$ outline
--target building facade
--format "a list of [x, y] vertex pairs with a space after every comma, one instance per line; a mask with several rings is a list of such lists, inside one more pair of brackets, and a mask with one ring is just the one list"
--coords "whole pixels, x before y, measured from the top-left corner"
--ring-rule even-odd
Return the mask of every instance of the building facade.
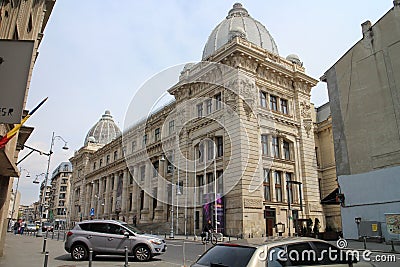
[[49, 206], [49, 211], [50, 215], [49, 218], [55, 225], [55, 229], [61, 228], [65, 228], [67, 224], [68, 213], [70, 212], [70, 187], [72, 172], [72, 166], [70, 162], [61, 162], [57, 168], [53, 171], [50, 186], [51, 184], [51, 194]]
[[19, 191], [12, 190], [10, 198], [9, 208], [8, 209], [8, 213], [7, 217], [9, 221], [12, 220], [16, 221], [18, 218], [18, 208], [20, 204], [21, 194]]
[[321, 202], [315, 148], [313, 109], [310, 99], [310, 90], [318, 81], [307, 75], [300, 59], [295, 55], [290, 55], [285, 58], [279, 55], [277, 45], [265, 27], [253, 18], [241, 4], [235, 4], [226, 17], [212, 32], [204, 48], [202, 62], [184, 66], [177, 84], [170, 88], [165, 88], [176, 100], [153, 112], [146, 120], [135, 122], [122, 134], [106, 144], [98, 144], [96, 136], [87, 137], [88, 142], [70, 159], [73, 169], [71, 220], [97, 218], [118, 219], [141, 225], [156, 225], [160, 231], [167, 229], [180, 234], [200, 234], [204, 223], [211, 220], [218, 230], [227, 235], [238, 235], [269, 236], [276, 235], [278, 230], [284, 235], [301, 234], [303, 221], [318, 219], [321, 228], [326, 226]]
[[[361, 25], [362, 38], [351, 48], [329, 69], [325, 73], [321, 79], [327, 83], [332, 117], [332, 125], [337, 174], [341, 192], [345, 197], [341, 208], [344, 238], [357, 238], [361, 235], [371, 235], [383, 237], [389, 240], [394, 238], [399, 239], [400, 201], [399, 167], [400, 163], [400, 79], [400, 1], [394, 0], [392, 8], [373, 25], [368, 20]], [[364, 223], [369, 224], [368, 231], [374, 224], [373, 231], [363, 232]], [[397, 226], [387, 226], [388, 221], [397, 222]]]
[[[31, 63], [28, 78], [27, 87], [23, 101], [23, 108], [25, 108], [31, 76], [35, 61], [38, 55], [38, 49], [44, 34], [44, 30], [48, 21], [56, 0], [5, 0], [0, 2], [0, 39], [17, 40], [34, 40], [34, 50], [32, 54]], [[17, 169], [16, 164], [19, 150], [23, 148], [16, 143], [23, 145], [26, 141], [33, 130], [33, 127], [21, 127], [17, 136], [7, 143], [5, 148], [0, 149], [0, 256], [2, 256], [7, 225], [7, 214], [13, 180], [11, 177], [17, 177], [20, 175]], [[12, 129], [14, 125], [0, 123], [0, 135], [2, 136]], [[24, 112], [25, 117], [28, 112]]]

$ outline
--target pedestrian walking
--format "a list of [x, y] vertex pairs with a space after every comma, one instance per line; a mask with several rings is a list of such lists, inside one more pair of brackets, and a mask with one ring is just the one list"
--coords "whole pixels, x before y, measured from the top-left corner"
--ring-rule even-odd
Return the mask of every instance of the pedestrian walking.
[[20, 234], [23, 235], [24, 231], [25, 227], [26, 229], [26, 224], [25, 220], [22, 220], [22, 222], [20, 228]]
[[19, 233], [20, 224], [19, 221], [16, 221], [14, 224], [14, 233], [15, 235]]

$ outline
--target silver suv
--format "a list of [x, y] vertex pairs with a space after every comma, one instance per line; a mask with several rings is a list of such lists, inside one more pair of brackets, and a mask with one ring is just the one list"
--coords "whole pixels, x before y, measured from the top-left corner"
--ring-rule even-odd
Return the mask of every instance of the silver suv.
[[88, 221], [83, 221], [76, 224], [73, 229], [68, 232], [64, 247], [67, 252], [71, 254], [72, 259], [77, 260], [83, 260], [88, 259], [89, 249], [93, 249], [93, 255], [106, 255], [125, 254], [125, 245], [128, 249], [129, 255], [133, 256], [139, 261], [146, 261], [157, 255], [165, 253], [167, 248], [165, 240], [153, 235], [146, 235], [138, 234], [135, 228], [123, 222], [112, 220], [90, 220]]

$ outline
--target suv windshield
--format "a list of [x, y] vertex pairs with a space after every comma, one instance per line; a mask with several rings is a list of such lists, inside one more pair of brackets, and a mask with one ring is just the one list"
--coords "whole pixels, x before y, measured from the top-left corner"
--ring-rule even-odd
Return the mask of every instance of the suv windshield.
[[197, 262], [197, 264], [206, 266], [210, 266], [214, 265], [219, 266], [235, 267], [246, 266], [251, 258], [256, 248], [252, 247], [238, 246], [216, 245], [207, 251]]

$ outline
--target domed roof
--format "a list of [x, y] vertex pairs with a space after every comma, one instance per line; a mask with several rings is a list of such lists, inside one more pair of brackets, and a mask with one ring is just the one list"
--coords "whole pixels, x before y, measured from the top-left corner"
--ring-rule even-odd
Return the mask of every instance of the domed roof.
[[91, 143], [103, 144], [107, 144], [113, 140], [118, 136], [122, 133], [121, 132], [117, 125], [115, 123], [112, 116], [111, 117], [110, 111], [106, 110], [99, 121], [90, 129], [86, 136], [84, 144], [85, 146]]
[[274, 53], [278, 54], [278, 49], [276, 44], [272, 37], [269, 33], [265, 26], [250, 16], [245, 8], [240, 3], [236, 3], [229, 12], [227, 17], [212, 31], [204, 48], [202, 59], [205, 60], [223, 46], [231, 41], [233, 38], [238, 36], [243, 38], [254, 44]]

